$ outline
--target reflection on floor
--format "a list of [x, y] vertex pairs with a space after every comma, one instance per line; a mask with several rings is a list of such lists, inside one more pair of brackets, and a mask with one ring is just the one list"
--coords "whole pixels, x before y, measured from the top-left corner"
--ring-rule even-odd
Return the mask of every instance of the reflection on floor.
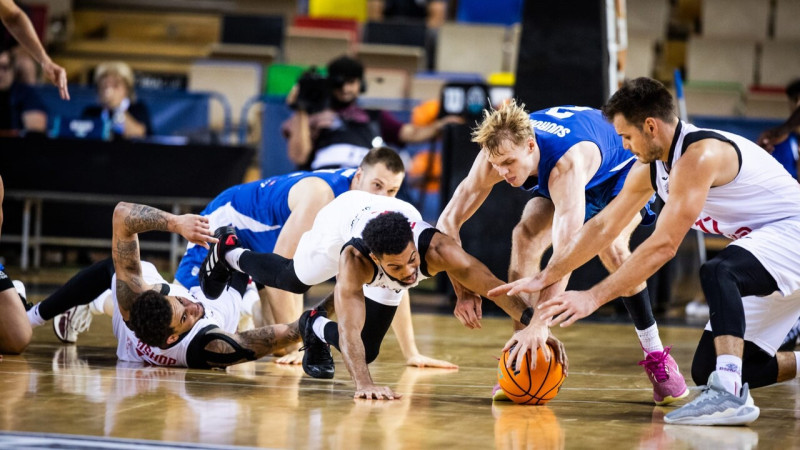
[[[369, 367], [375, 380], [404, 394], [398, 401], [353, 401], [354, 386], [336, 351], [337, 373], [333, 380], [315, 380], [304, 375], [300, 367], [275, 365], [270, 358], [221, 371], [207, 371], [132, 365], [117, 362], [109, 318], [96, 317], [89, 332], [81, 336], [77, 346], [61, 345], [48, 325], [36, 329], [33, 343], [23, 356], [5, 356], [0, 364], [0, 448], [127, 448], [144, 444], [200, 446], [231, 446], [328, 449], [421, 448], [502, 449], [556, 448], [800, 448], [800, 384], [796, 381], [753, 391], [762, 415], [753, 426], [745, 428], [665, 426], [661, 417], [672, 408], [653, 406], [651, 386], [637, 362], [642, 357], [631, 325], [584, 323], [556, 331], [566, 344], [570, 359], [569, 375], [559, 395], [546, 406], [523, 406], [491, 402], [489, 396], [496, 379], [496, 358], [509, 333], [509, 321], [486, 317], [480, 330], [466, 330], [450, 315], [414, 314], [418, 345], [423, 353], [459, 364], [458, 371], [406, 368], [393, 335], [388, 336], [378, 360]], [[661, 336], [687, 375], [700, 327], [664, 327]], [[83, 442], [59, 436], [84, 437]]]

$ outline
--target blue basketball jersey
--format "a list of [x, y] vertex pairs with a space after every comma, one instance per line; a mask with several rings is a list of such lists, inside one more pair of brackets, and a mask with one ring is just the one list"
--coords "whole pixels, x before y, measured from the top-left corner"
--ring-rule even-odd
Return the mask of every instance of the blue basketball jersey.
[[[599, 110], [587, 107], [569, 106], [559, 106], [531, 113], [530, 117], [540, 152], [540, 160], [538, 166], [538, 185], [535, 191], [550, 199], [550, 194], [548, 182], [550, 173], [558, 161], [571, 147], [580, 142], [587, 141], [597, 144], [602, 156], [602, 163], [585, 188], [587, 192], [618, 176], [624, 179], [636, 158], [632, 153], [623, 148], [622, 141], [611, 124], [604, 118]], [[618, 187], [612, 188], [614, 196], [621, 190], [621, 182]]]
[[798, 153], [798, 136], [792, 132], [788, 138], [780, 143], [776, 144], [772, 153], [773, 157], [788, 171], [793, 178], [797, 179], [798, 177], [797, 165]]
[[[295, 172], [241, 185], [234, 186], [224, 191], [208, 204], [200, 214], [209, 218], [210, 228], [213, 230], [220, 226], [234, 226], [244, 248], [259, 252], [272, 252], [282, 229], [291, 213], [288, 203], [289, 192], [299, 181], [311, 177], [321, 178], [330, 186], [335, 197], [349, 190], [357, 169], [321, 170], [310, 172]], [[183, 257], [176, 273], [176, 279], [185, 287], [190, 288], [198, 285], [197, 275], [201, 264], [207, 253], [204, 247], [190, 245]]]

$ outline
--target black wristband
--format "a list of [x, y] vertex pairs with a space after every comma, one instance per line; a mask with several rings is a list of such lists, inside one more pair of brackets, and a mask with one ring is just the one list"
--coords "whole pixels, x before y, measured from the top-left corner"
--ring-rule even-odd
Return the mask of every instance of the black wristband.
[[521, 316], [520, 321], [523, 325], [529, 325], [534, 313], [534, 309], [531, 307], [529, 307], [524, 310], [523, 311]]

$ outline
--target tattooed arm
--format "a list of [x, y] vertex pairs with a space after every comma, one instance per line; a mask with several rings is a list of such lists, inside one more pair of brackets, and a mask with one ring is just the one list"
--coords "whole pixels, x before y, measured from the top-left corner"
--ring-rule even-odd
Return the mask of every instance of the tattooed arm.
[[184, 215], [178, 216], [144, 205], [121, 202], [115, 208], [113, 219], [112, 256], [117, 277], [116, 288], [117, 301], [124, 320], [128, 320], [129, 311], [135, 298], [141, 293], [154, 287], [143, 280], [142, 276], [138, 237], [138, 233], [149, 231], [161, 231], [176, 232], [182, 235], [189, 241], [208, 248], [208, 242], [215, 242], [208, 227], [208, 220], [204, 217], [193, 215]]
[[[206, 334], [216, 336], [216, 338], [210, 339], [205, 345], [202, 352], [196, 353], [197, 367], [217, 367], [221, 368], [255, 359], [259, 359], [287, 346], [302, 341], [297, 321], [287, 324], [269, 325], [238, 333], [229, 333], [217, 328], [211, 330]], [[230, 343], [219, 337], [225, 335], [241, 347], [238, 352]], [[241, 352], [242, 348], [253, 353], [249, 357]], [[232, 360], [231, 355], [238, 353], [236, 360]], [[191, 359], [188, 365], [193, 366]]]

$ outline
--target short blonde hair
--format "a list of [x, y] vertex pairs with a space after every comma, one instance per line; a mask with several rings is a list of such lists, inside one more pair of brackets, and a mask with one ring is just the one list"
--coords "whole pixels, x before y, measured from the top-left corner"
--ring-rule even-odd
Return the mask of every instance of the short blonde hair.
[[517, 146], [534, 137], [529, 114], [525, 109], [524, 103], [519, 105], [512, 99], [496, 109], [485, 110], [483, 120], [472, 132], [472, 141], [478, 144], [492, 156], [498, 156], [500, 145], [505, 141], [510, 141]]
[[133, 98], [134, 92], [134, 75], [132, 70], [127, 63], [120, 61], [103, 62], [97, 66], [94, 73], [94, 83], [99, 84], [100, 80], [106, 76], [114, 74], [119, 76], [124, 82], [128, 90], [129, 96]]

